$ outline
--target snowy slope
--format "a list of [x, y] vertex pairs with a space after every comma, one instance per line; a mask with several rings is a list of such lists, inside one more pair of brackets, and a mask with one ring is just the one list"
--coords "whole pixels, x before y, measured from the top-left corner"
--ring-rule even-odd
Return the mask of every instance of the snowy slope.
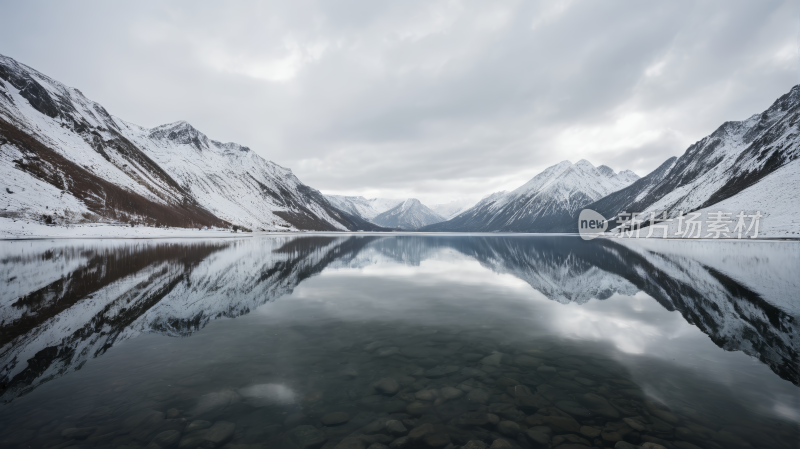
[[552, 230], [553, 223], [580, 210], [584, 206], [633, 183], [638, 177], [635, 173], [628, 171], [617, 173], [607, 166], [595, 167], [585, 159], [573, 164], [567, 160], [548, 168], [525, 184], [511, 192], [502, 192], [493, 194], [479, 202], [475, 206], [446, 222], [427, 227], [425, 231], [485, 231], [534, 232], [547, 232]]
[[[666, 213], [673, 218], [683, 212], [709, 207], [734, 196], [746, 189], [750, 190], [748, 200], [769, 206], [773, 196], [786, 198], [800, 187], [795, 178], [783, 171], [787, 181], [781, 185], [773, 183], [768, 187], [758, 187], [771, 174], [788, 166], [800, 156], [800, 86], [795, 86], [790, 92], [780, 97], [765, 111], [740, 122], [726, 122], [713, 133], [689, 147], [681, 157], [670, 159], [655, 171], [630, 186], [587, 206], [610, 218], [621, 212]], [[563, 223], [562, 230], [575, 230], [577, 219], [571, 219]], [[797, 202], [785, 206], [795, 211], [800, 209]], [[780, 232], [800, 231], [797, 227]], [[741, 204], [747, 210], [755, 207]], [[795, 163], [789, 170], [798, 170]], [[776, 203], [772, 209], [785, 205]]]
[[208, 226], [227, 227], [231, 224], [253, 229], [277, 230], [287, 229], [343, 230], [374, 229], [371, 224], [334, 208], [319, 192], [303, 184], [287, 169], [265, 160], [241, 145], [211, 140], [184, 121], [149, 129], [137, 126], [112, 116], [99, 104], [88, 99], [78, 90], [64, 85], [8, 57], [0, 56], [0, 175], [0, 215], [5, 217], [70, 223], [92, 221], [192, 227]]
[[[766, 176], [757, 183], [724, 200], [707, 207], [695, 211], [701, 213], [700, 219], [707, 223], [710, 219], [709, 213], [723, 212], [730, 213], [731, 222], [727, 226], [731, 233], [727, 234], [729, 238], [738, 238], [738, 233], [733, 233], [738, 220], [735, 216], [743, 211], [748, 215], [760, 213], [758, 238], [791, 238], [800, 239], [800, 160], [794, 160]], [[674, 237], [677, 231], [678, 221], [668, 223], [668, 236]], [[707, 237], [709, 233], [706, 224], [701, 233], [701, 237]], [[656, 230], [653, 235], [657, 238], [662, 236], [662, 231]], [[743, 233], [743, 238], [753, 236], [755, 232]], [[746, 219], [745, 224], [749, 227], [751, 219]], [[719, 238], [725, 238], [725, 234], [721, 234]]]
[[433, 211], [416, 199], [411, 198], [387, 211], [380, 214], [372, 219], [372, 223], [391, 228], [397, 228], [409, 230], [418, 229], [428, 225], [445, 221], [445, 218]]
[[371, 220], [378, 215], [396, 206], [405, 200], [401, 200], [382, 198], [377, 198], [367, 199], [361, 196], [324, 195], [331, 204], [339, 209], [367, 220]]
[[321, 193], [303, 184], [289, 169], [265, 160], [247, 148], [234, 143], [223, 143], [211, 140], [184, 121], [148, 129], [143, 128], [116, 119], [125, 136], [168, 172], [205, 208], [224, 220], [257, 229], [273, 229], [277, 226], [293, 226], [301, 229], [338, 230], [371, 229], [363, 223], [354, 227], [354, 220], [331, 205]]
[[436, 204], [429, 206], [429, 208], [448, 220], [458, 215], [462, 212], [467, 210], [475, 205], [477, 202], [471, 199], [459, 198], [446, 203]]

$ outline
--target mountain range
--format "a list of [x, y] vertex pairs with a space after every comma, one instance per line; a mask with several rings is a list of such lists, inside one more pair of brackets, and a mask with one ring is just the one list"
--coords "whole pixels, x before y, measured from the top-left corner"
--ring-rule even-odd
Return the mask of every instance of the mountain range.
[[186, 227], [239, 227], [252, 230], [308, 230], [331, 231], [382, 230], [378, 226], [335, 207], [318, 191], [302, 183], [289, 169], [262, 158], [245, 146], [212, 140], [186, 122], [181, 121], [148, 129], [125, 121], [108, 113], [103, 106], [86, 98], [82, 93], [8, 57], [0, 56], [0, 171], [3, 187], [0, 197], [0, 217], [30, 220], [44, 220], [49, 223], [108, 222], [123, 224]]
[[[583, 208], [593, 209], [610, 220], [612, 228], [618, 224], [614, 218], [624, 212], [637, 212], [648, 218], [653, 214], [675, 218], [682, 213], [699, 212], [704, 216], [711, 211], [759, 213], [763, 216], [759, 236], [800, 238], [800, 86], [795, 86], [763, 112], [742, 121], [726, 122], [708, 136], [693, 144], [679, 157], [669, 158], [654, 171], [641, 178], [628, 170], [617, 173], [605, 166], [595, 168], [585, 160], [573, 165], [565, 161], [547, 169], [513, 192], [497, 192], [483, 199], [473, 207], [444, 222], [425, 227], [422, 231], [493, 231], [516, 232], [577, 232], [578, 215]], [[669, 224], [670, 236], [677, 230], [677, 221]]]
[[577, 215], [587, 207], [612, 220], [623, 211], [672, 216], [693, 211], [759, 212], [762, 216], [761, 237], [800, 237], [800, 146], [800, 85], [778, 99], [765, 111], [742, 121], [725, 122], [713, 133], [690, 146], [680, 157], [671, 157], [643, 178], [628, 170], [618, 171], [582, 160], [574, 164], [566, 160], [548, 168], [517, 189], [493, 193], [474, 205], [465, 199], [429, 207], [414, 199], [365, 198], [360, 196], [325, 195], [300, 181], [291, 170], [261, 157], [245, 146], [212, 140], [184, 120], [147, 129], [114, 116], [78, 91], [10, 58], [0, 55], [0, 221], [7, 224], [17, 220], [63, 225], [101, 222], [128, 226], [211, 227], [249, 230], [384, 231], [392, 229], [453, 232], [577, 232]]

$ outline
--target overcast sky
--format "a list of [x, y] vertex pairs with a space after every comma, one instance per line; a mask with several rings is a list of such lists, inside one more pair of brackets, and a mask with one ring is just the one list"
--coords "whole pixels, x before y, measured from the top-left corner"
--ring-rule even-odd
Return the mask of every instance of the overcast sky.
[[420, 199], [429, 204], [460, 197], [478, 198], [497, 190], [513, 189], [559, 160], [585, 160], [645, 174], [728, 120], [741, 120], [762, 111], [798, 82], [798, 2], [794, 1], [490, 1], [294, 1], [274, 2], [71, 2], [5, 1], [0, 5], [0, 52], [76, 88], [123, 119], [148, 127], [185, 119], [212, 139], [242, 143], [270, 160], [292, 169], [302, 181], [326, 193]]

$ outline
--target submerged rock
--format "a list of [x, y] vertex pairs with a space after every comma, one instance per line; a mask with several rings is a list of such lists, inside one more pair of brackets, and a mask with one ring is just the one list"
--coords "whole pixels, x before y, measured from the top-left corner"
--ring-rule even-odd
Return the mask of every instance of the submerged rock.
[[530, 429], [524, 433], [529, 443], [530, 443], [532, 447], [537, 449], [544, 448], [548, 448], [550, 443], [550, 438], [547, 434], [534, 430]]
[[593, 427], [587, 426], [582, 426], [579, 431], [580, 431], [580, 434], [589, 438], [595, 438], [601, 435], [601, 429]]
[[520, 431], [520, 428], [518, 424], [512, 421], [500, 421], [497, 425], [497, 430], [504, 435], [508, 436], [512, 438], [516, 438]]
[[310, 425], [302, 425], [290, 430], [288, 433], [293, 442], [301, 449], [317, 449], [324, 445], [327, 439], [322, 432]]
[[642, 432], [646, 431], [646, 427], [645, 426], [640, 420], [633, 418], [623, 418], [623, 421], [629, 426], [633, 429], [637, 431]]
[[396, 394], [400, 389], [400, 385], [395, 379], [391, 378], [383, 378], [376, 382], [372, 385], [375, 390], [379, 393], [388, 396], [392, 396]]
[[322, 423], [326, 426], [335, 426], [343, 424], [350, 420], [350, 415], [345, 412], [334, 412], [324, 415], [321, 419]]
[[386, 422], [385, 430], [389, 433], [393, 435], [403, 435], [407, 433], [407, 430], [403, 423], [397, 420], [390, 420]]
[[159, 448], [166, 449], [172, 448], [174, 446], [180, 441], [181, 437], [181, 433], [176, 430], [169, 430], [160, 433], [156, 435], [153, 439], [150, 444], [158, 446]]
[[185, 432], [188, 434], [211, 427], [212, 423], [208, 421], [202, 420], [196, 420], [192, 422], [185, 428]]
[[419, 391], [414, 395], [416, 399], [423, 401], [433, 401], [439, 396], [435, 390], [427, 389]]
[[384, 358], [392, 356], [398, 354], [400, 354], [400, 349], [396, 347], [389, 347], [387, 348], [382, 348], [377, 351], [376, 354], [377, 357]]
[[490, 449], [513, 449], [514, 447], [507, 441], [501, 438], [499, 438], [494, 441], [490, 447]]
[[406, 411], [413, 416], [420, 416], [426, 413], [430, 410], [430, 405], [426, 404], [422, 402], [417, 401], [410, 404], [406, 407]]
[[499, 353], [495, 353], [482, 359], [481, 362], [482, 364], [492, 366], [496, 366], [500, 365], [502, 358], [503, 354]]
[[283, 423], [284, 426], [288, 428], [293, 428], [305, 423], [308, 418], [305, 414], [299, 412], [297, 413], [293, 413], [287, 416]]
[[479, 404], [483, 404], [487, 403], [490, 397], [489, 393], [485, 390], [476, 388], [469, 392], [466, 396], [467, 401]]
[[619, 414], [617, 410], [602, 397], [592, 393], [588, 393], [578, 397], [578, 399], [581, 403], [583, 405], [594, 413], [611, 418], [618, 418]]
[[164, 413], [152, 410], [145, 410], [134, 414], [123, 421], [121, 433], [124, 434], [132, 431], [147, 421], [154, 420], [163, 419]]
[[587, 440], [577, 435], [573, 434], [568, 434], [564, 435], [560, 435], [553, 437], [552, 442], [554, 447], [560, 446], [564, 444], [576, 444], [580, 445], [591, 446], [591, 443]]
[[424, 376], [430, 378], [437, 378], [444, 377], [459, 371], [459, 367], [451, 365], [440, 365], [425, 371]]
[[61, 436], [68, 439], [73, 439], [82, 440], [87, 438], [94, 433], [97, 427], [85, 427], [81, 428], [67, 428], [61, 432]]
[[583, 417], [587, 417], [592, 416], [592, 412], [587, 409], [576, 402], [572, 401], [557, 401], [555, 404], [559, 409], [573, 416]]
[[218, 412], [223, 410], [233, 403], [240, 401], [240, 395], [231, 390], [222, 390], [224, 391], [215, 392], [204, 395], [199, 398], [197, 404], [190, 413], [191, 416], [196, 416]]
[[636, 449], [638, 448], [634, 445], [624, 441], [619, 441], [614, 445], [614, 449]]
[[464, 449], [486, 449], [488, 446], [483, 441], [477, 440], [470, 440], [461, 448]]
[[431, 435], [436, 431], [433, 425], [429, 423], [425, 423], [413, 429], [409, 432], [408, 436], [411, 440], [416, 442], [422, 439], [427, 436]]
[[409, 445], [411, 440], [408, 436], [404, 436], [396, 439], [389, 444], [389, 448], [392, 449], [402, 449], [408, 446]]
[[178, 445], [178, 449], [196, 449], [194, 448], [220, 447], [233, 438], [234, 432], [236, 427], [234, 423], [222, 421], [218, 421], [209, 428], [188, 434], [181, 439]]
[[464, 392], [454, 387], [448, 386], [441, 388], [440, 393], [443, 398], [451, 400], [461, 398], [464, 394]]

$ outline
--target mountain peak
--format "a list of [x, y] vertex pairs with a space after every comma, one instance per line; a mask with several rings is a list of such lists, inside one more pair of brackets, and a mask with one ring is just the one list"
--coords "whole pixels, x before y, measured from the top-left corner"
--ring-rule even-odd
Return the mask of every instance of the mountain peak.
[[184, 120], [180, 120], [175, 122], [164, 124], [153, 128], [150, 132], [166, 131], [164, 130], [176, 131], [199, 132], [191, 124]]
[[575, 164], [576, 167], [585, 168], [589, 168], [593, 169], [595, 168], [589, 161], [585, 159], [582, 159]]
[[598, 172], [605, 176], [610, 178], [611, 177], [615, 176], [615, 173], [613, 169], [605, 165], [602, 165], [596, 168]]
[[158, 126], [150, 130], [149, 137], [153, 139], [162, 140], [170, 140], [180, 144], [184, 144], [194, 146], [197, 150], [202, 150], [209, 147], [209, 139], [203, 134], [186, 121], [181, 120], [176, 122]]
[[372, 222], [379, 225], [393, 228], [408, 229], [416, 229], [425, 226], [445, 221], [446, 219], [423, 204], [418, 199], [410, 198], [394, 207], [380, 214], [373, 218]]
[[415, 198], [408, 198], [408, 199], [404, 201], [403, 206], [402, 205], [403, 210], [406, 210], [412, 207], [423, 204], [417, 199]]
[[620, 179], [629, 182], [633, 182], [641, 178], [637, 174], [630, 170], [624, 170], [619, 172], [616, 176]]

